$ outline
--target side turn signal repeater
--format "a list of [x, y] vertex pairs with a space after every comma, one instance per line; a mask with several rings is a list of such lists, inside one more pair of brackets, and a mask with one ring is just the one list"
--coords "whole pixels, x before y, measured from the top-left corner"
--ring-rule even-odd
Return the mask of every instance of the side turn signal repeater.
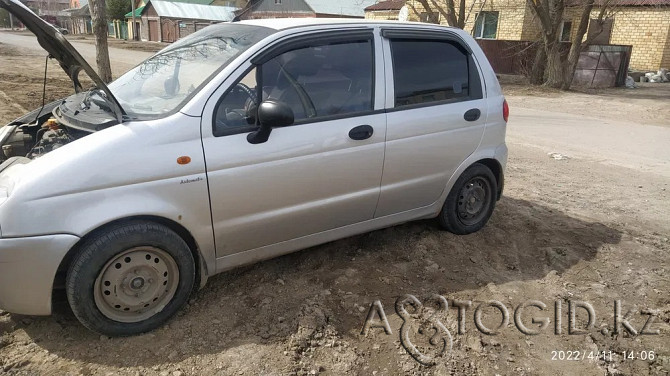
[[191, 158], [188, 156], [181, 156], [177, 158], [177, 163], [181, 165], [185, 165], [190, 163], [191, 162]]

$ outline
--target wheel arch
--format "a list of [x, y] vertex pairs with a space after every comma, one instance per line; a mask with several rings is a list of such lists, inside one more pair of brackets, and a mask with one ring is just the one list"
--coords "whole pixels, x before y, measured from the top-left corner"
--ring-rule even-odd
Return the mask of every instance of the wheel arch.
[[64, 288], [67, 271], [73, 258], [77, 253], [84, 242], [96, 233], [102, 231], [111, 226], [121, 223], [133, 220], [141, 220], [155, 223], [166, 226], [173, 231], [186, 242], [193, 256], [195, 262], [196, 278], [196, 286], [203, 287], [205, 284], [209, 275], [208, 269], [196, 240], [191, 233], [182, 225], [172, 220], [163, 217], [151, 215], [136, 215], [117, 219], [101, 225], [91, 230], [78, 241], [67, 253], [59, 265], [53, 284], [53, 290]]
[[503, 144], [502, 147], [490, 148], [480, 151], [471, 155], [463, 161], [450, 177], [439, 199], [433, 204], [434, 214], [435, 217], [442, 209], [448, 195], [458, 178], [468, 169], [475, 164], [479, 163], [490, 169], [496, 179], [497, 190], [495, 199], [499, 200], [502, 196], [504, 185], [505, 164], [507, 159], [507, 148]]
[[501, 200], [504, 184], [504, 175], [503, 168], [499, 161], [495, 159], [491, 158], [483, 158], [471, 164], [468, 168], [474, 164], [477, 163], [481, 164], [487, 167], [491, 170], [494, 175], [496, 179], [497, 191], [497, 200]]

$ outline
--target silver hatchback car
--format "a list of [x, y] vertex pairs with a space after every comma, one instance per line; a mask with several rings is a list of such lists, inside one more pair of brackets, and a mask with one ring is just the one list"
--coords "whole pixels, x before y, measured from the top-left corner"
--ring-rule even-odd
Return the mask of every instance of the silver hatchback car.
[[[26, 115], [0, 129], [0, 272], [0, 308], [11, 312], [35, 315], [50, 315], [53, 288], [64, 285], [72, 311], [87, 328], [108, 335], [130, 335], [155, 329], [176, 313], [196, 288], [216, 273], [319, 244], [417, 219], [436, 217], [443, 228], [456, 234], [469, 234], [484, 227], [502, 193], [507, 152], [505, 137], [508, 109], [495, 74], [475, 40], [462, 30], [426, 24], [315, 19], [275, 19], [216, 24], [182, 38], [106, 86], [60, 33], [15, 0], [0, 0], [1, 4], [32, 30], [42, 45], [73, 80], [77, 93]], [[95, 83], [95, 88], [84, 91], [77, 76], [83, 69]]]

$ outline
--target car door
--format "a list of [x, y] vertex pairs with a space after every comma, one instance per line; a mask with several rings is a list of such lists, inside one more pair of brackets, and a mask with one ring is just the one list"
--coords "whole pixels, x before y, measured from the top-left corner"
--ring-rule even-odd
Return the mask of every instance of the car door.
[[387, 74], [387, 141], [380, 199], [375, 218], [431, 205], [439, 199], [450, 177], [458, 167], [478, 146], [486, 124], [487, 110], [480, 74], [476, 63], [466, 44], [456, 36], [447, 31], [387, 29], [382, 31], [387, 71], [394, 74]]
[[[300, 35], [270, 46], [258, 55], [242, 65], [238, 70], [208, 102], [203, 113], [202, 130], [214, 230], [218, 257], [283, 242], [372, 219], [379, 196], [386, 128], [386, 119], [382, 110], [384, 89], [378, 86], [383, 77], [383, 64], [375, 61], [377, 43], [371, 29], [353, 32], [336, 32]], [[257, 129], [256, 108], [264, 100], [282, 101], [292, 107], [296, 122], [291, 126], [273, 129], [267, 141], [255, 145], [247, 141], [248, 134]]]

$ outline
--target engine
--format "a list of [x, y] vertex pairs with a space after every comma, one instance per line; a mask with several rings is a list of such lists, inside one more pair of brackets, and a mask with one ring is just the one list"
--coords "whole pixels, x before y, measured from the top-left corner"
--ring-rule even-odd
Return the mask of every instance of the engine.
[[75, 138], [70, 135], [65, 128], [63, 128], [57, 123], [55, 119], [50, 119], [43, 125], [41, 130], [37, 132], [37, 143], [32, 148], [26, 157], [33, 159], [37, 158], [43, 155], [67, 144], [75, 140]]
[[50, 117], [41, 124], [38, 122], [30, 124], [23, 124], [17, 127], [4, 143], [2, 146], [2, 154], [0, 157], [0, 161], [8, 159], [12, 157], [26, 157], [32, 159], [38, 158], [81, 137], [80, 132], [69, 129], [61, 124], [55, 119]]

